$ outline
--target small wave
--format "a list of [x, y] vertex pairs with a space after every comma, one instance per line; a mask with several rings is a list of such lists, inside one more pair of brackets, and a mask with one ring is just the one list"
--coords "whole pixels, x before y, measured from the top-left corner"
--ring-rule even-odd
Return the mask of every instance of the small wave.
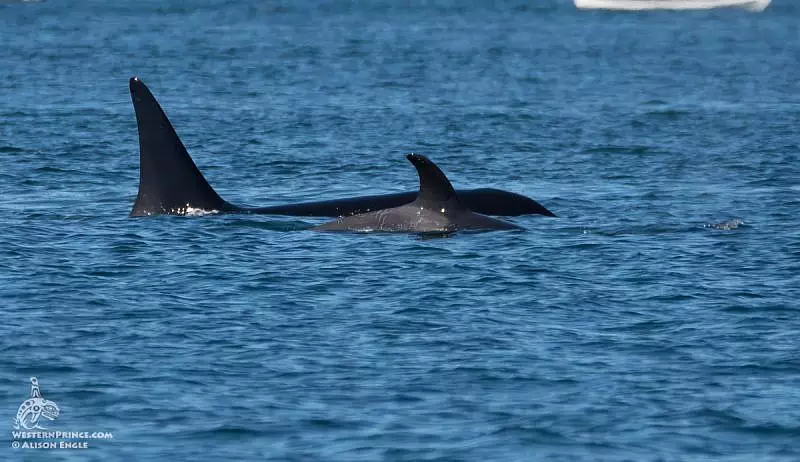
[[709, 224], [704, 225], [704, 228], [708, 228], [722, 230], [726, 231], [733, 230], [738, 228], [745, 223], [740, 217], [725, 221]]
[[313, 226], [307, 222], [296, 219], [270, 219], [266, 221], [255, 219], [248, 219], [234, 218], [218, 224], [221, 226], [226, 227], [253, 228], [271, 231], [293, 231], [306, 230]]
[[642, 145], [601, 145], [589, 148], [585, 150], [586, 153], [591, 154], [645, 154], [653, 152], [653, 147]]
[[41, 173], [56, 173], [71, 174], [80, 173], [75, 170], [59, 168], [60, 167], [48, 166], [44, 166], [35, 169], [36, 172]]
[[662, 100], [658, 99], [654, 99], [652, 100], [648, 100], [641, 103], [642, 105], [647, 106], [661, 106], [669, 104], [667, 103], [669, 102]]
[[661, 109], [653, 110], [646, 112], [644, 116], [651, 118], [659, 118], [669, 120], [677, 120], [686, 116], [692, 115], [691, 111], [666, 107]]
[[263, 436], [262, 432], [247, 427], [223, 425], [218, 427], [191, 433], [191, 437], [198, 438], [230, 438], [234, 439], [251, 436]]

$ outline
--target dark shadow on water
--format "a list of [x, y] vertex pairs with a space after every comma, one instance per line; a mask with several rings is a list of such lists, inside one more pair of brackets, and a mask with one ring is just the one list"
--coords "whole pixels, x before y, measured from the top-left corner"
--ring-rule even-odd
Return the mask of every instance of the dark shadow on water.
[[448, 231], [444, 232], [435, 232], [415, 233], [416, 239], [419, 241], [425, 241], [437, 239], [450, 238], [455, 235], [455, 231]]

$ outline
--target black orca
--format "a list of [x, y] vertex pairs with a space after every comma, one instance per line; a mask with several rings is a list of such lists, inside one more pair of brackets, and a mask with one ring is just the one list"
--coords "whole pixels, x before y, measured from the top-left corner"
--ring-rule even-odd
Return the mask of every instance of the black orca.
[[[140, 177], [138, 193], [130, 216], [185, 215], [193, 210], [220, 213], [245, 213], [302, 216], [324, 216], [331, 217], [344, 216], [400, 206], [414, 201], [418, 193], [414, 192], [359, 197], [265, 207], [243, 207], [234, 205], [221, 198], [208, 183], [191, 158], [160, 105], [147, 87], [140, 79], [133, 77], [129, 81], [131, 96], [136, 115], [139, 138], [140, 156]], [[492, 215], [515, 216], [529, 214], [556, 216], [537, 202], [525, 196], [501, 190], [485, 188], [457, 192], [461, 203], [476, 212]]]
[[459, 196], [444, 173], [431, 161], [426, 157], [418, 154], [408, 154], [407, 158], [417, 169], [420, 185], [417, 198], [411, 203], [392, 208], [340, 218], [334, 221], [311, 228], [318, 231], [347, 231], [366, 232], [371, 231], [390, 232], [433, 233], [450, 233], [461, 230], [499, 230], [522, 229], [517, 225], [473, 212], [462, 204]]

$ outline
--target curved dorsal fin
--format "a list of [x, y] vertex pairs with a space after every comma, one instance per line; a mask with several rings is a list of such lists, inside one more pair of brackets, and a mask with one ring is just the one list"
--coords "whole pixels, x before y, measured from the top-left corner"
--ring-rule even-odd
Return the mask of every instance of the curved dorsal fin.
[[169, 214], [180, 214], [189, 207], [205, 210], [223, 210], [230, 207], [212, 188], [192, 160], [160, 105], [144, 83], [134, 76], [130, 81], [130, 92], [136, 115], [139, 138], [140, 154], [140, 178], [138, 194], [130, 216]]
[[453, 200], [458, 200], [457, 195], [449, 180], [445, 175], [433, 162], [423, 155], [415, 154], [408, 154], [407, 158], [416, 168], [419, 176], [420, 186], [416, 202], [443, 202]]

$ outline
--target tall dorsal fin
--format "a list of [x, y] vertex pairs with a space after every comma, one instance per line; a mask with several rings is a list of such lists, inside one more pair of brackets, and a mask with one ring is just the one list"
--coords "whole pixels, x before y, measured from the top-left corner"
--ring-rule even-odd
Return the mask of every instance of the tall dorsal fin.
[[140, 150], [140, 178], [138, 194], [130, 216], [137, 216], [167, 214], [184, 214], [187, 207], [205, 210], [226, 210], [232, 207], [219, 196], [208, 183], [192, 160], [160, 105], [144, 83], [134, 76], [130, 81], [130, 92], [136, 115]]
[[417, 154], [408, 154], [406, 158], [416, 167], [419, 177], [420, 185], [417, 197], [416, 202], [444, 202], [452, 200], [458, 201], [457, 195], [450, 182], [443, 172], [430, 160], [425, 156]]

